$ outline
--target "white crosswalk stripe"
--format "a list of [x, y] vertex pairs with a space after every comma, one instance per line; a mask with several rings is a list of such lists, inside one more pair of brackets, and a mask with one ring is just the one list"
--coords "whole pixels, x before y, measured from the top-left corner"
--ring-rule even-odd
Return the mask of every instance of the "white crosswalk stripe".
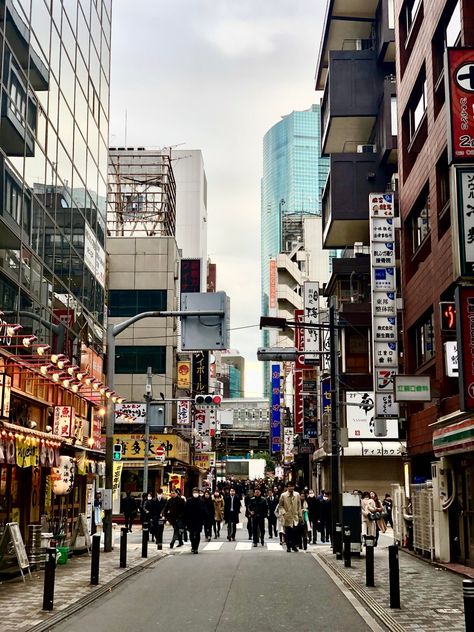
[[239, 550], [242, 551], [247, 550], [251, 550], [252, 546], [252, 543], [250, 542], [237, 542], [235, 548], [235, 550]]
[[220, 550], [224, 543], [225, 542], [211, 542], [206, 544], [203, 548], [203, 550], [208, 551], [216, 551]]

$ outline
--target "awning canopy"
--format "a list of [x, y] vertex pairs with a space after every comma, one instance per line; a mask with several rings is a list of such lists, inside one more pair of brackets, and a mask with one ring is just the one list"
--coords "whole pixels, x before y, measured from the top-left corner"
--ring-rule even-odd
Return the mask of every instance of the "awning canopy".
[[474, 419], [468, 419], [457, 423], [451, 424], [443, 428], [438, 429], [433, 432], [433, 449], [436, 456], [442, 456], [451, 455], [474, 451]]
[[[367, 456], [384, 457], [400, 457], [406, 454], [406, 444], [404, 441], [392, 440], [383, 441], [373, 440], [362, 441], [354, 440], [350, 440], [348, 447], [343, 448], [342, 453], [342, 457], [363, 457]], [[313, 453], [313, 461], [320, 461], [329, 456], [331, 452], [326, 452], [322, 447]]]

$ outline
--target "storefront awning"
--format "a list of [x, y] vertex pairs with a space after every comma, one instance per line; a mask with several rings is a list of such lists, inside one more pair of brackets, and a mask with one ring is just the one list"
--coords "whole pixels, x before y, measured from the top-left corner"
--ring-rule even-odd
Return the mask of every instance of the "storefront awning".
[[21, 434], [25, 436], [30, 436], [38, 439], [42, 439], [46, 441], [57, 442], [58, 445], [64, 441], [64, 438], [58, 435], [53, 434], [40, 431], [8, 422], [4, 421], [0, 421], [0, 428], [10, 432], [13, 434]]
[[[123, 463], [123, 467], [126, 469], [143, 469], [144, 465], [143, 460], [124, 460], [120, 462]], [[166, 462], [159, 461], [149, 460], [148, 464], [148, 468], [156, 468], [161, 467], [161, 468], [165, 467]]]
[[[351, 440], [348, 446], [342, 449], [342, 457], [363, 457], [367, 456], [384, 457], [402, 457], [406, 452], [406, 442], [396, 440], [378, 441], [374, 440], [360, 441]], [[322, 447], [313, 453], [313, 461], [320, 461], [329, 456], [331, 452], [326, 452]]]
[[438, 457], [457, 454], [474, 451], [474, 419], [469, 419], [452, 424], [434, 431], [432, 440], [434, 453]]

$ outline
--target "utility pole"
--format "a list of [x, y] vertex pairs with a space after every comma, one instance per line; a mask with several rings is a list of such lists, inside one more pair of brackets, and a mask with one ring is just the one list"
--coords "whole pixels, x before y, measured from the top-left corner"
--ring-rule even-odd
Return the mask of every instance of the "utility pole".
[[144, 461], [143, 484], [143, 493], [148, 493], [148, 474], [149, 452], [149, 442], [150, 420], [150, 404], [152, 400], [152, 367], [147, 367], [147, 378], [144, 399], [145, 397], [146, 405], [145, 430], [145, 444]]
[[329, 307], [330, 362], [331, 396], [331, 479], [332, 509], [332, 526], [331, 543], [335, 542], [336, 523], [342, 523], [342, 502], [340, 486], [341, 482], [340, 430], [339, 425], [339, 386], [338, 382], [339, 376], [339, 370], [338, 343], [339, 339], [338, 328], [336, 324], [336, 314], [334, 302], [334, 297], [331, 297], [331, 303]]

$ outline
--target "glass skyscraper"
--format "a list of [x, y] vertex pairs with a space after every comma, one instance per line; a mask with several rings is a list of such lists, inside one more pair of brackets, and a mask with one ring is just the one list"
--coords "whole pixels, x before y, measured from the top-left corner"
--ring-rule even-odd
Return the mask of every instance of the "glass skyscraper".
[[[281, 236], [284, 215], [321, 215], [321, 199], [329, 168], [329, 159], [321, 157], [320, 105], [313, 105], [307, 110], [293, 112], [285, 116], [266, 133], [263, 140], [263, 176], [261, 182], [261, 289], [262, 315], [269, 314], [269, 281], [270, 259], [277, 256], [281, 249]], [[269, 389], [269, 364], [264, 363], [264, 386], [266, 394]], [[268, 331], [263, 331], [263, 346], [268, 346]]]
[[0, 209], [0, 309], [9, 315], [8, 321], [21, 323], [23, 333], [31, 333], [52, 346], [52, 332], [47, 323], [60, 321], [67, 327], [66, 340], [75, 341], [76, 348], [81, 341], [101, 350], [103, 334], [105, 283], [105, 203], [107, 191], [107, 168], [111, 18], [111, 0], [0, 0], [1, 76], [0, 161], [2, 203]]

